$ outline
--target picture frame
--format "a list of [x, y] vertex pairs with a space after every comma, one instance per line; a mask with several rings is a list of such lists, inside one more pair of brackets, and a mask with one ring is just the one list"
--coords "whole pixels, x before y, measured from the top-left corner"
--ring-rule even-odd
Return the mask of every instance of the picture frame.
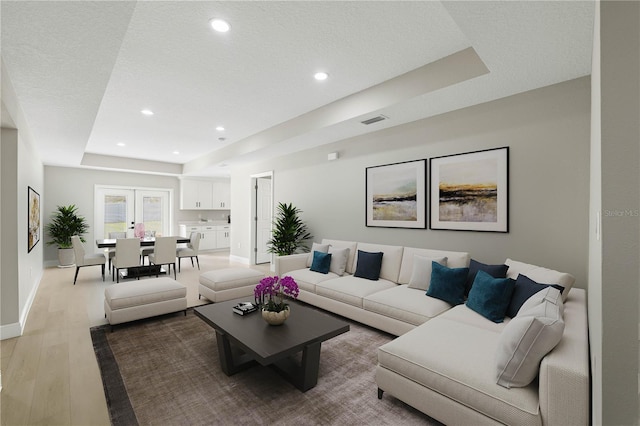
[[366, 227], [375, 227], [426, 229], [426, 159], [409, 161], [377, 166], [367, 167], [365, 175], [366, 197]]
[[32, 187], [28, 186], [28, 231], [27, 235], [28, 249], [28, 253], [30, 253], [40, 240], [41, 227], [40, 216], [40, 195]]
[[509, 195], [508, 191], [509, 163], [509, 147], [497, 148], [432, 158], [429, 159], [430, 176], [429, 195], [430, 216], [429, 227], [434, 230], [453, 230], [509, 233]]

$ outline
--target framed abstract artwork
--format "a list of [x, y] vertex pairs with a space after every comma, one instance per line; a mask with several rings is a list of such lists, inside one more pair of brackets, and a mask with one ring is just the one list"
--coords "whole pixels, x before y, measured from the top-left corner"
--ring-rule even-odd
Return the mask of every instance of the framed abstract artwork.
[[40, 240], [41, 225], [40, 222], [40, 196], [34, 189], [29, 186], [28, 189], [28, 253], [32, 250]]
[[426, 160], [420, 160], [370, 167], [366, 167], [366, 226], [371, 227], [416, 228], [426, 228]]
[[430, 175], [429, 197], [430, 213], [430, 228], [436, 230], [455, 230], [501, 232], [508, 232], [509, 219], [508, 199], [509, 147], [499, 148], [433, 158], [429, 159]]

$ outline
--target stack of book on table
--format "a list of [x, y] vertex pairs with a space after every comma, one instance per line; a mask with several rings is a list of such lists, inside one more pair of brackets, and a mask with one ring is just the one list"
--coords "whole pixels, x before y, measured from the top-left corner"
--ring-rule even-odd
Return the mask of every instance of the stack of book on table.
[[251, 302], [241, 302], [234, 306], [233, 307], [233, 312], [240, 315], [245, 315], [254, 312], [258, 310], [258, 306], [255, 304]]

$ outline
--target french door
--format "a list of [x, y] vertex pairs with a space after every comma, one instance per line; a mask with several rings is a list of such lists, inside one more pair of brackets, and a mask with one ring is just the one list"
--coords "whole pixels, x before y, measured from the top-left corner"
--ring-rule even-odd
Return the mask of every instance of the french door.
[[171, 219], [170, 215], [171, 209], [171, 190], [132, 189], [103, 186], [96, 186], [95, 195], [95, 238], [109, 238], [116, 233], [126, 233], [126, 237], [133, 237], [135, 224], [143, 224], [145, 232], [152, 232], [156, 235], [170, 235], [171, 229]]

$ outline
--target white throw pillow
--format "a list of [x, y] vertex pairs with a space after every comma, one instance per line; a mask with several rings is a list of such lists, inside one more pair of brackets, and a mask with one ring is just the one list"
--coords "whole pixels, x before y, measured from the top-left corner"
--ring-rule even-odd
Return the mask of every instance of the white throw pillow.
[[327, 253], [329, 249], [330, 244], [321, 244], [313, 242], [311, 250], [309, 256], [308, 255], [306, 266], [309, 267], [311, 266], [313, 259], [313, 254], [316, 250], [323, 253]]
[[556, 289], [550, 287], [545, 289], [528, 299], [515, 317], [505, 327], [501, 334], [496, 355], [497, 377], [497, 384], [507, 388], [528, 386], [538, 375], [541, 360], [562, 340], [565, 325], [562, 317], [563, 307], [560, 292]]
[[447, 266], [447, 257], [432, 258], [414, 255], [413, 268], [412, 275], [407, 287], [427, 291], [430, 285], [432, 272], [432, 262], [434, 261], [444, 266]]
[[342, 276], [346, 269], [349, 256], [350, 250], [349, 248], [336, 248], [330, 245], [328, 252], [332, 254], [331, 259], [330, 267], [329, 271], [338, 274], [336, 275]]

